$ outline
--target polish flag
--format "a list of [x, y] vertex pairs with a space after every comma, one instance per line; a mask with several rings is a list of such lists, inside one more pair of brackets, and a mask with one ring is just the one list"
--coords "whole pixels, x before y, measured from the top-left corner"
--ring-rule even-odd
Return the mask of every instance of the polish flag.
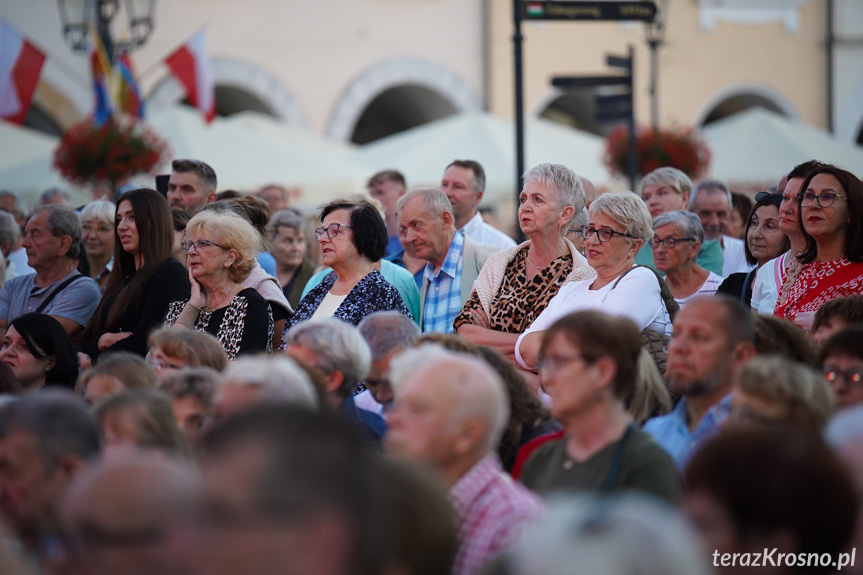
[[185, 44], [167, 58], [166, 63], [174, 75], [184, 87], [190, 100], [204, 115], [208, 123], [216, 116], [215, 101], [215, 94], [207, 48], [205, 31], [203, 28]]
[[0, 20], [0, 117], [17, 124], [23, 124], [39, 79], [40, 73], [45, 60], [45, 55], [22, 36], [18, 30], [4, 20]]

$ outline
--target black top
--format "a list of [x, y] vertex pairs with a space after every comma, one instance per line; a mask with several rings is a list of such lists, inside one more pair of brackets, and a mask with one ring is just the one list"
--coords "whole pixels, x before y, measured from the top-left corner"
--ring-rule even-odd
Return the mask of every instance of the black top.
[[[236, 295], [227, 306], [211, 311], [202, 311], [193, 326], [195, 330], [209, 333], [217, 338], [225, 350], [229, 360], [233, 361], [238, 354], [264, 352], [270, 353], [272, 349], [273, 325], [273, 317], [269, 303], [253, 288], [245, 288]], [[179, 317], [188, 299], [171, 302], [165, 320], [166, 325], [173, 325]]]
[[[191, 295], [187, 269], [175, 259], [169, 258], [159, 266], [145, 284], [139, 306], [131, 305], [125, 311], [117, 325], [107, 327], [105, 332], [132, 332], [131, 336], [119, 341], [102, 351], [98, 349], [98, 336], [83, 342], [82, 349], [95, 362], [100, 353], [119, 351], [127, 351], [144, 356], [147, 352], [147, 339], [151, 331], [161, 326], [170, 303], [178, 299], [186, 299]], [[115, 295], [107, 298], [102, 310], [103, 319], [107, 317], [117, 295]], [[134, 272], [124, 280], [124, 286], [128, 284], [134, 276]]]
[[717, 293], [723, 293], [740, 300], [748, 307], [751, 307], [751, 302], [753, 285], [756, 274], [756, 269], [749, 272], [743, 272], [731, 274], [724, 280], [717, 290]]

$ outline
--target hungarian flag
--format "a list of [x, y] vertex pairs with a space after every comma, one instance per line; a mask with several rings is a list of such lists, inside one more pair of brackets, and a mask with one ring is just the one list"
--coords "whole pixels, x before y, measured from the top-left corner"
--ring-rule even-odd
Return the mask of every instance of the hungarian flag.
[[131, 60], [128, 53], [123, 53], [117, 58], [114, 69], [116, 77], [116, 98], [115, 100], [120, 111], [135, 118], [143, 118], [144, 114], [144, 104], [134, 73]]
[[4, 20], [0, 20], [0, 117], [8, 121], [21, 125], [23, 124], [31, 103], [45, 59], [45, 54], [23, 37], [17, 29]]
[[215, 99], [215, 93], [207, 48], [205, 31], [203, 28], [185, 44], [167, 58], [166, 63], [174, 75], [185, 88], [188, 98], [201, 112], [209, 123], [216, 116]]
[[93, 117], [95, 125], [101, 125], [112, 116], [112, 108], [109, 93], [108, 84], [112, 69], [110, 57], [107, 53], [100, 36], [94, 27], [90, 25], [88, 34], [89, 42], [89, 57], [94, 95], [94, 108]]

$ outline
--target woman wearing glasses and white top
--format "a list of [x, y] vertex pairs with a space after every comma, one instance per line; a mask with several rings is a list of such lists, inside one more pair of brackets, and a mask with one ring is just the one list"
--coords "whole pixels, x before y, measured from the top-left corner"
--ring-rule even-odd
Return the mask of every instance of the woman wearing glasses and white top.
[[[799, 196], [799, 221], [806, 240], [806, 248], [796, 256], [802, 267], [793, 284], [783, 286], [783, 295], [788, 295], [777, 303], [775, 315], [786, 318], [808, 331], [811, 327], [815, 312], [825, 302], [835, 298], [863, 293], [863, 182], [850, 172], [831, 165], [824, 165], [811, 171], [804, 181]], [[785, 282], [793, 280], [790, 275]]]
[[683, 306], [693, 297], [714, 294], [723, 281], [722, 277], [702, 267], [695, 261], [704, 239], [704, 232], [699, 216], [692, 212], [679, 210], [662, 214], [656, 217], [653, 223], [654, 235], [650, 242], [652, 248], [655, 267], [665, 274], [665, 280], [678, 305]]
[[218, 339], [231, 362], [241, 353], [272, 352], [273, 318], [269, 303], [253, 288], [244, 287], [243, 283], [257, 263], [256, 255], [261, 248], [261, 238], [252, 225], [242, 217], [232, 212], [201, 211], [187, 223], [183, 248], [187, 256], [187, 264], [191, 288], [191, 297], [187, 300], [176, 301], [170, 304], [164, 325], [182, 329], [192, 329], [209, 333]]
[[610, 314], [630, 317], [642, 331], [648, 327], [664, 335], [670, 334], [671, 322], [662, 297], [659, 281], [653, 271], [644, 267], [635, 267], [635, 256], [645, 242], [653, 236], [652, 220], [644, 202], [633, 192], [603, 194], [589, 207], [590, 223], [582, 228], [587, 261], [596, 272], [598, 277], [564, 285], [540, 315], [518, 339], [515, 346], [516, 359], [523, 368], [536, 371], [538, 354], [543, 334], [556, 320], [570, 313], [585, 309], [596, 309]]
[[298, 322], [316, 317], [334, 317], [356, 325], [366, 316], [379, 311], [394, 310], [412, 318], [397, 289], [385, 280], [375, 268], [375, 263], [384, 256], [388, 240], [385, 223], [377, 209], [369, 203], [337, 200], [326, 205], [321, 212], [322, 225], [314, 233], [321, 248], [323, 264], [333, 270], [316, 286], [303, 297], [297, 306], [294, 314], [288, 321], [285, 332]]

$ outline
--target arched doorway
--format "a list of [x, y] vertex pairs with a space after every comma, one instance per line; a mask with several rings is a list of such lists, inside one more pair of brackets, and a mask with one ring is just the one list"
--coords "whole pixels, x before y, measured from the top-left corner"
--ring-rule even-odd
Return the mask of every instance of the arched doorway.
[[711, 123], [744, 111], [753, 107], [761, 107], [780, 114], [784, 114], [784, 111], [773, 101], [765, 97], [754, 94], [744, 94], [731, 97], [718, 104], [705, 118], [702, 125], [707, 125]]
[[457, 108], [451, 101], [433, 89], [418, 85], [402, 85], [385, 90], [371, 101], [359, 117], [350, 139], [353, 143], [364, 144], [456, 113]]

